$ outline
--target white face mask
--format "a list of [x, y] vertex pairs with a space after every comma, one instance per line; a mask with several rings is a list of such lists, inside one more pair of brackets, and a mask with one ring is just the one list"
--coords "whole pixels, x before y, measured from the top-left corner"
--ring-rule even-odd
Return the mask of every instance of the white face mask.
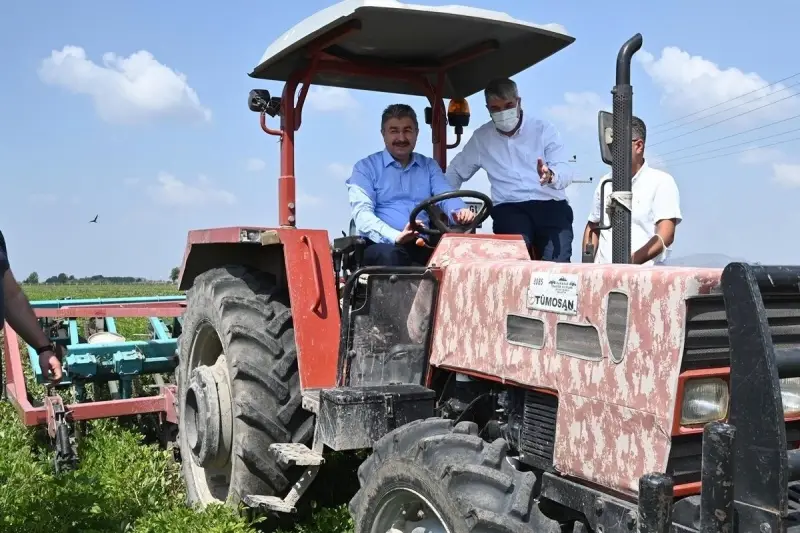
[[490, 115], [493, 122], [497, 129], [504, 132], [508, 132], [512, 130], [516, 127], [519, 120], [519, 105], [513, 108], [494, 113]]

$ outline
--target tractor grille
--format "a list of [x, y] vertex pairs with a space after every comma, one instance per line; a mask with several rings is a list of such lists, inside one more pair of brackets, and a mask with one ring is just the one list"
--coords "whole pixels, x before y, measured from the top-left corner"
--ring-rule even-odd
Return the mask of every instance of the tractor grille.
[[[722, 295], [709, 295], [695, 297], [687, 300], [687, 310], [685, 344], [681, 371], [725, 367], [730, 365], [730, 344], [726, 311]], [[800, 347], [800, 302], [796, 295], [767, 294], [762, 295], [773, 342], [776, 348]], [[700, 481], [702, 442], [702, 433], [693, 435], [674, 436], [666, 472], [673, 476], [675, 485]], [[786, 425], [787, 446], [795, 447], [800, 438], [800, 422], [791, 422]]]
[[[730, 360], [727, 321], [723, 297], [719, 295], [693, 297], [687, 301], [687, 311], [685, 345], [682, 366], [682, 371], [697, 369], [711, 368], [728, 366]], [[777, 295], [763, 294], [767, 317], [775, 347], [780, 348], [800, 347], [800, 303], [796, 295]]]
[[553, 463], [557, 411], [558, 407], [558, 397], [534, 391], [526, 391], [521, 434], [520, 450], [524, 457], [524, 462], [533, 466], [546, 470], [552, 469]]
[[[702, 445], [702, 433], [673, 437], [670, 455], [667, 466], [667, 474], [673, 476], [675, 485], [700, 481], [701, 475]], [[800, 443], [800, 420], [786, 423], [787, 449], [795, 449]], [[798, 491], [798, 507], [800, 507], [800, 491]]]

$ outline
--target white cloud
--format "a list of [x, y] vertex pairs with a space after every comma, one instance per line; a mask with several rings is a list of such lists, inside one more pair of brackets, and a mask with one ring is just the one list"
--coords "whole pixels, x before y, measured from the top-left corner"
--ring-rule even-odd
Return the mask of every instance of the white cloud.
[[296, 193], [296, 198], [295, 198], [297, 205], [301, 207], [301, 209], [304, 207], [308, 207], [319, 206], [322, 202], [322, 198], [318, 196], [311, 195], [299, 189]]
[[[660, 58], [645, 50], [634, 56], [662, 92], [661, 103], [677, 113], [682, 117], [748, 93], [752, 93], [694, 116], [666, 126], [665, 130], [693, 120], [691, 129], [716, 122], [776, 102], [793, 94], [784, 84], [778, 84], [765, 88], [769, 83], [756, 73], [746, 73], [735, 67], [722, 68], [715, 63], [698, 55], [694, 56], [674, 46], [663, 48]], [[787, 111], [800, 109], [800, 104], [794, 99], [789, 99], [747, 114], [736, 120], [751, 121], [767, 118], [777, 119], [787, 116]], [[700, 119], [713, 113], [714, 117]]]
[[202, 105], [195, 90], [188, 85], [186, 76], [157, 61], [150, 52], [142, 50], [123, 58], [109, 51], [102, 56], [102, 66], [88, 59], [84, 49], [77, 46], [65, 46], [60, 50], [54, 50], [49, 57], [43, 60], [39, 69], [39, 76], [43, 82], [62, 87], [74, 93], [92, 97], [97, 114], [105, 121], [116, 123], [135, 123], [169, 116], [187, 119], [210, 121], [212, 112]]
[[331, 162], [327, 167], [327, 172], [333, 177], [337, 179], [345, 180], [351, 176], [352, 170], [352, 165], [346, 165], [341, 163], [335, 162]]
[[611, 102], [609, 98], [604, 99], [596, 93], [588, 91], [582, 92], [565, 92], [564, 97], [564, 103], [552, 106], [546, 109], [547, 114], [555, 121], [562, 125], [569, 131], [590, 132], [594, 134], [597, 128], [598, 112], [602, 110], [611, 111]]
[[793, 188], [800, 187], [800, 165], [796, 164], [776, 163], [772, 165], [774, 174], [773, 179], [775, 182], [783, 186]]
[[258, 172], [262, 170], [266, 167], [266, 162], [258, 158], [249, 158], [246, 163], [246, 170], [249, 172]]
[[307, 94], [306, 103], [314, 110], [322, 112], [331, 112], [349, 110], [358, 107], [358, 103], [349, 90], [337, 87], [312, 86]]
[[783, 152], [774, 148], [754, 148], [754, 149], [743, 151], [739, 157], [739, 161], [744, 164], [761, 165], [767, 163], [771, 163], [784, 158], [785, 156]]
[[179, 207], [201, 207], [213, 205], [232, 205], [237, 202], [235, 196], [226, 190], [215, 188], [207, 177], [201, 175], [194, 184], [188, 184], [165, 172], [160, 172], [157, 179], [158, 184], [147, 186], [147, 192], [155, 202], [163, 205]]

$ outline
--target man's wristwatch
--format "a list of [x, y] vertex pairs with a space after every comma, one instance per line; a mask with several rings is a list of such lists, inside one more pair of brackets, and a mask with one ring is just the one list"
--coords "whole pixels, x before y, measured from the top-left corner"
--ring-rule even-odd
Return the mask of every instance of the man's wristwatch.
[[42, 346], [35, 348], [37, 355], [42, 355], [43, 353], [50, 352], [54, 352], [55, 354], [54, 347], [52, 344], [50, 344]]

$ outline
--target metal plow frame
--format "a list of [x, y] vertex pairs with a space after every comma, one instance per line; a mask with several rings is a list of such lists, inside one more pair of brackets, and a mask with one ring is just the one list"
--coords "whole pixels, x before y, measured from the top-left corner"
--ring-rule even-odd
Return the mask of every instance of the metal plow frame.
[[[158, 348], [162, 354], [170, 350], [177, 365], [177, 355], [172, 347], [178, 340], [170, 338], [159, 318], [180, 318], [185, 309], [185, 295], [161, 297], [33, 301], [31, 305], [38, 319], [68, 320], [69, 347], [84, 355], [94, 350], [102, 354], [132, 352], [145, 355], [141, 375], [171, 371], [161, 369], [170, 366], [170, 357], [147, 357], [152, 348]], [[4, 328], [5, 390], [9, 400], [19, 413], [23, 423], [27, 426], [46, 425], [51, 438], [57, 438], [58, 428], [65, 423], [105, 418], [121, 417], [142, 414], [160, 414], [166, 422], [177, 424], [177, 414], [175, 402], [176, 385], [159, 383], [157, 395], [132, 398], [123, 385], [120, 399], [101, 401], [76, 402], [65, 405], [61, 396], [53, 392], [74, 386], [65, 369], [61, 384], [53, 385], [43, 378], [34, 349], [28, 346], [29, 359], [37, 381], [48, 389], [42, 406], [34, 406], [31, 402], [23, 367], [22, 353], [18, 334], [6, 323]], [[111, 344], [96, 344], [78, 343], [77, 319], [84, 318], [105, 319], [106, 330], [114, 333], [114, 318], [150, 317], [155, 337], [148, 341], [127, 341]], [[94, 383], [114, 383], [117, 377], [100, 376], [87, 381]], [[62, 359], [62, 366], [65, 366], [70, 353], [68, 349]], [[150, 360], [157, 360], [158, 365], [147, 368]]]

